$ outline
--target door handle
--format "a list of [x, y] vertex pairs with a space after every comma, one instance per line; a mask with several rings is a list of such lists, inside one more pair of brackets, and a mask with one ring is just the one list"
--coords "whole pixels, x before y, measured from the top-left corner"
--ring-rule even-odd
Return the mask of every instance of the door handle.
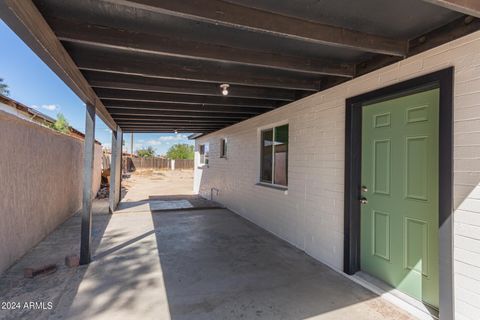
[[363, 196], [360, 200], [360, 202], [363, 206], [364, 205], [368, 203], [368, 200], [364, 197]]

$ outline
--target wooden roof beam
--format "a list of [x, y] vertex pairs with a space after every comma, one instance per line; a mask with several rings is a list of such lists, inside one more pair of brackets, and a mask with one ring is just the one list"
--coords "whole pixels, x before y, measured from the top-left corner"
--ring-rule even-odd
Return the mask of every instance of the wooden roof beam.
[[60, 40], [100, 46], [122, 50], [127, 50], [158, 55], [219, 62], [223, 62], [262, 67], [315, 74], [338, 76], [352, 78], [354, 74], [354, 64], [342, 63], [323, 59], [283, 55], [279, 53], [255, 51], [250, 49], [229, 47], [212, 43], [203, 43], [192, 41], [188, 41], [151, 34], [142, 33], [126, 30], [117, 29], [110, 27], [87, 24], [74, 23], [66, 20], [52, 19], [51, 23], [54, 27], [56, 33]]
[[111, 101], [116, 100], [122, 101], [143, 102], [161, 102], [173, 104], [207, 105], [212, 105], [238, 107], [252, 107], [268, 109], [273, 109], [282, 104], [272, 100], [251, 99], [230, 97], [231, 96], [217, 96], [183, 95], [184, 94], [164, 93], [139, 91], [96, 88], [96, 92], [100, 99], [107, 99]]
[[168, 125], [148, 126], [141, 125], [135, 126], [131, 125], [127, 125], [125, 126], [121, 126], [122, 129], [128, 128], [147, 129], [165, 129], [169, 130], [182, 129], [189, 129], [214, 130], [218, 130], [218, 129], [226, 127], [227, 126], [190, 126], [186, 125], [186, 126], [180, 125], [176, 126], [174, 125], [172, 126]]
[[178, 103], [176, 104], [160, 102], [141, 102], [129, 101], [107, 100], [103, 100], [109, 112], [125, 110], [131, 111], [133, 113], [137, 111], [150, 111], [155, 112], [168, 111], [185, 112], [183, 111], [200, 113], [207, 112], [212, 112], [236, 114], [241, 114], [254, 115], [263, 113], [270, 110], [266, 109], [253, 107], [238, 107], [215, 105], [200, 105], [182, 104]]
[[127, 120], [129, 119], [120, 119], [116, 118], [117, 124], [134, 124], [132, 125], [139, 124], [166, 124], [179, 125], [183, 123], [186, 124], [216, 124], [229, 125], [238, 121], [234, 119], [232, 120], [222, 120], [214, 119], [210, 120], [200, 119], [185, 119], [179, 120], [175, 119], [171, 120], [170, 118], [158, 120], [160, 119], [141, 120], [133, 119]]
[[261, 10], [219, 0], [184, 0], [180, 1], [162, 0], [103, 0], [113, 3], [196, 21], [225, 26], [236, 29], [267, 33], [275, 36], [294, 39], [302, 41], [375, 53], [399, 56], [405, 56], [407, 47], [406, 42], [365, 33], [339, 27], [301, 19]]
[[204, 133], [204, 134], [213, 132], [218, 130], [220, 129], [187, 129], [167, 128], [163, 129], [147, 128], [148, 129], [142, 128], [122, 128], [123, 132], [126, 133], [132, 133], [130, 132], [137, 133], [172, 133], [176, 131], [176, 132], [181, 133]]
[[219, 84], [224, 83], [228, 83], [232, 85], [240, 85], [255, 86], [295, 90], [318, 91], [320, 83], [320, 79], [316, 80], [304, 77], [291, 75], [280, 76], [270, 74], [265, 71], [252, 70], [240, 68], [236, 69], [222, 68], [224, 67], [213, 68], [200, 63], [188, 64], [184, 62], [174, 61], [168, 61], [144, 57], [133, 54], [104, 52], [81, 47], [82, 48], [71, 48], [70, 53], [76, 63], [81, 70], [108, 72], [126, 75], [130, 75], [154, 77], [168, 79], [208, 82], [213, 82]]
[[120, 115], [127, 116], [141, 116], [144, 118], [168, 117], [181, 118], [185, 118], [192, 119], [190, 118], [207, 119], [232, 119], [243, 120], [249, 118], [255, 114], [236, 114], [213, 112], [206, 112], [168, 111], [139, 110], [112, 109], [109, 111], [113, 118]]
[[476, 0], [423, 0], [423, 1], [439, 6], [446, 8], [450, 10], [459, 12], [475, 17], [480, 18], [480, 1]]
[[62, 79], [66, 85], [70, 87], [81, 100], [86, 103], [96, 107], [96, 111], [100, 118], [112, 129], [116, 129], [116, 124], [102, 103], [88, 83], [41, 14], [31, 0], [23, 0], [21, 1], [9, 0], [0, 1], [0, 18], [33, 50], [35, 54], [41, 58], [44, 63]]
[[[214, 83], [168, 79], [130, 75], [124, 75], [113, 73], [103, 72], [85, 71], [84, 74], [92, 87], [97, 88], [119, 89], [141, 91], [168, 93], [222, 97], [218, 83]], [[289, 102], [295, 100], [297, 91], [259, 87], [233, 85], [229, 89], [229, 97], [247, 98], [258, 99], [284, 101]]]
[[162, 126], [167, 127], [165, 126], [174, 127], [181, 127], [185, 126], [196, 127], [226, 127], [231, 125], [233, 124], [203, 124], [197, 125], [188, 123], [182, 124], [184, 123], [165, 123], [160, 123], [121, 123], [117, 124], [122, 127], [149, 127]]
[[127, 121], [136, 121], [161, 122], [167, 120], [176, 120], [180, 122], [186, 122], [198, 120], [201, 121], [207, 121], [211, 123], [222, 122], [236, 122], [244, 120], [248, 118], [247, 116], [224, 117], [216, 118], [211, 118], [207, 115], [198, 112], [198, 115], [192, 116], [186, 116], [183, 114], [182, 116], [168, 115], [158, 115], [154, 117], [147, 116], [141, 115], [133, 115], [127, 114], [115, 115], [113, 116], [115, 120], [120, 122]]

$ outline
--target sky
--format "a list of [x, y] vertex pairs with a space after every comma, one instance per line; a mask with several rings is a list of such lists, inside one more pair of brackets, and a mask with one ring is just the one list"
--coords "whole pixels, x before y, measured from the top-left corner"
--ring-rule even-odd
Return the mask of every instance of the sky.
[[[49, 116], [55, 118], [59, 112], [66, 117], [72, 127], [84, 133], [85, 125], [85, 105], [47, 66], [9, 28], [4, 22], [0, 19], [0, 76], [8, 86], [10, 93], [9, 97], [25, 105], [32, 107]], [[134, 151], [145, 147], [152, 146], [158, 155], [164, 155], [171, 145], [178, 143], [195, 144], [187, 139], [189, 134], [158, 134], [136, 133], [133, 138], [134, 144]], [[100, 118], [96, 117], [96, 139], [101, 142], [104, 147], [111, 148], [111, 132], [107, 126]], [[127, 132], [124, 136], [126, 150], [130, 153], [131, 139], [131, 134]]]

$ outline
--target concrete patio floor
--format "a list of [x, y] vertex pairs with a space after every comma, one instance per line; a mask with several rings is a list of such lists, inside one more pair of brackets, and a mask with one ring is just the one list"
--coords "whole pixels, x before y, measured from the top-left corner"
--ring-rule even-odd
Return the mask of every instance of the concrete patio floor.
[[[413, 319], [409, 315], [280, 239], [226, 209], [215, 209], [153, 212], [144, 205], [144, 191], [136, 190], [147, 177], [131, 179], [126, 199], [141, 204], [142, 210], [135, 210], [135, 204], [112, 215], [105, 214], [105, 201], [96, 203], [93, 223], [94, 261], [88, 266], [69, 269], [62, 265], [65, 255], [79, 252], [80, 219], [77, 215], [68, 220], [0, 277], [0, 301], [23, 302], [52, 302], [52, 310], [19, 309], [15, 310], [0, 310], [0, 319], [234, 319], [398, 319]], [[32, 279], [23, 279], [23, 267], [33, 265], [52, 263], [60, 264], [56, 273]], [[175, 189], [158, 193], [165, 180], [150, 180], [150, 196], [161, 196], [177, 194]]]

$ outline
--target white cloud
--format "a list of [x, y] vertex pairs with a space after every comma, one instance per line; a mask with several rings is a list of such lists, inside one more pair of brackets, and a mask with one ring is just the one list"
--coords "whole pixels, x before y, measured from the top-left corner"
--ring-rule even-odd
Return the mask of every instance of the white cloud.
[[172, 142], [174, 142], [187, 141], [188, 137], [187, 135], [183, 134], [179, 134], [175, 135], [161, 136], [156, 139], [152, 139], [147, 141], [145, 144], [148, 145], [153, 145], [151, 146], [158, 145], [166, 144], [168, 145]]
[[41, 107], [48, 110], [53, 111], [54, 111], [59, 109], [59, 106], [54, 104], [49, 104], [47, 105], [42, 105]]
[[44, 104], [39, 106], [37, 105], [32, 105], [31, 107], [38, 110], [39, 109], [45, 109], [51, 111], [56, 111], [60, 109], [59, 105], [53, 104]]
[[188, 139], [187, 135], [181, 134], [176, 134], [178, 135], [161, 136], [156, 140], [165, 141], [173, 141], [186, 140]]
[[157, 140], [148, 140], [146, 143], [146, 145], [160, 145], [164, 142]]

